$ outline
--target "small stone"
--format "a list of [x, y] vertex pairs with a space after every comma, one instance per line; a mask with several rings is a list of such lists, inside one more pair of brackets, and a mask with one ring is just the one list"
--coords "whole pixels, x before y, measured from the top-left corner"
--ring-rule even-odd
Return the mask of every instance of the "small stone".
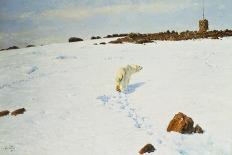
[[151, 144], [147, 144], [138, 152], [141, 154], [154, 152], [155, 150], [154, 146]]
[[197, 124], [194, 129], [194, 133], [198, 133], [202, 134], [204, 132], [202, 128]]

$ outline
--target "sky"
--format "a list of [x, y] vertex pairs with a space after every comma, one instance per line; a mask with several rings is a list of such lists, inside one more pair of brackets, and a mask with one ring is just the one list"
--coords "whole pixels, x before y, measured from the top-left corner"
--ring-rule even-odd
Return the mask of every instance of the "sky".
[[[0, 49], [15, 45], [20, 47], [24, 47], [29, 44], [37, 45], [54, 43], [67, 42], [69, 38], [73, 36], [88, 39], [92, 36], [98, 35], [103, 36], [115, 33], [129, 33], [131, 32], [148, 33], [170, 30], [182, 31], [189, 30], [198, 30], [198, 20], [202, 18], [202, 0], [0, 0]], [[211, 30], [216, 29], [232, 29], [232, 0], [205, 0], [205, 16], [209, 21], [209, 26]]]

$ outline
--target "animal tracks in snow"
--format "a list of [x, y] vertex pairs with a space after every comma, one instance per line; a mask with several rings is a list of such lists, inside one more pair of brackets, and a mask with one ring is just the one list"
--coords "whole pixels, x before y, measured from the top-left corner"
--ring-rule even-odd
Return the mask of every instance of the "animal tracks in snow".
[[128, 94], [126, 93], [117, 93], [119, 94], [105, 95], [104, 95], [97, 97], [102, 103], [104, 106], [110, 109], [115, 111], [122, 112], [128, 118], [132, 120], [134, 127], [138, 128], [139, 129], [144, 129], [149, 135], [153, 135], [153, 131], [152, 126], [149, 122], [149, 119], [145, 117], [140, 115], [138, 111], [133, 105], [133, 104], [128, 101]]

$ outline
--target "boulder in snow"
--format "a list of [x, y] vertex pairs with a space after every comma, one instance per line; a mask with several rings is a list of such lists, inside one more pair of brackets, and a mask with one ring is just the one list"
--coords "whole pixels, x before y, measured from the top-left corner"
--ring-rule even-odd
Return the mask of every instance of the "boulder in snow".
[[191, 134], [194, 130], [194, 126], [193, 128], [194, 122], [191, 118], [180, 112], [179, 113], [174, 116], [174, 117], [170, 122], [167, 129], [168, 132], [172, 131], [177, 132], [184, 134]]
[[11, 111], [11, 115], [14, 115], [15, 116], [19, 114], [22, 114], [26, 111], [25, 108], [21, 108], [16, 110], [12, 112]]
[[147, 144], [138, 152], [141, 154], [154, 152], [155, 150], [154, 146], [151, 144]]
[[99, 43], [102, 45], [103, 45], [107, 44], [104, 42]]
[[83, 39], [75, 37], [71, 37], [70, 39], [69, 37], [69, 42], [74, 42], [83, 41]]
[[197, 124], [194, 129], [194, 133], [198, 133], [202, 134], [204, 132], [202, 128]]
[[0, 117], [8, 115], [10, 112], [7, 110], [2, 111], [0, 113]]

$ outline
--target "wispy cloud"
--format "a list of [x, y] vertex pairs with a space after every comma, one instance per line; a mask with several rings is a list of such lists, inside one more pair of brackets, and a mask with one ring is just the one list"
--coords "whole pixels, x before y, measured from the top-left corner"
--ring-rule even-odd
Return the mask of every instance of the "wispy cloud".
[[190, 6], [190, 3], [186, 1], [185, 3], [183, 0], [181, 4], [180, 4], [172, 2], [167, 3], [160, 1], [155, 1], [157, 2], [147, 3], [149, 4], [145, 3], [139, 5], [137, 4], [126, 4], [116, 5], [106, 6], [94, 8], [89, 7], [83, 8], [76, 7], [70, 8], [57, 9], [49, 10], [45, 11], [37, 16], [37, 17], [46, 18], [54, 18], [63, 19], [70, 20], [68, 19], [75, 20], [80, 20], [85, 19], [89, 17], [92, 17], [100, 15], [104, 15], [108, 16], [109, 15], [113, 16], [119, 14], [133, 13], [147, 13], [156, 14], [169, 13], [177, 11], [179, 11]]
[[[68, 37], [76, 35], [80, 37], [87, 38], [93, 35], [104, 35], [112, 33], [137, 32], [145, 33], [150, 32], [163, 31], [168, 29], [181, 30], [192, 30], [197, 29], [198, 20], [201, 16], [202, 0], [99, 0], [95, 1], [91, 0], [49, 0], [43, 1], [21, 0], [0, 0], [0, 48], [5, 48], [12, 45], [20, 45], [24, 46], [28, 43], [42, 44], [55, 42], [66, 41]], [[231, 0], [205, 0], [206, 10], [206, 15], [210, 22], [210, 29], [216, 29], [231, 28], [232, 16], [231, 10], [232, 10]]]

